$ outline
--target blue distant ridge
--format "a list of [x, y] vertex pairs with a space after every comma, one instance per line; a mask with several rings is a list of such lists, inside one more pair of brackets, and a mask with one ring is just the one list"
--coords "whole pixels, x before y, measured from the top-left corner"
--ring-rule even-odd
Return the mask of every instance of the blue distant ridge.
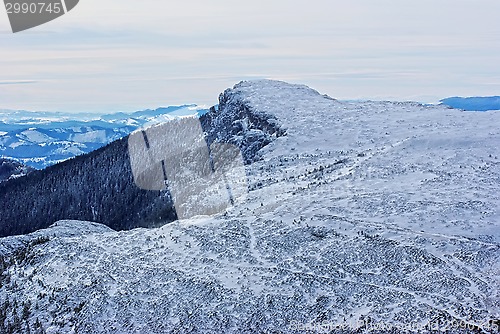
[[456, 109], [460, 109], [468, 111], [479, 111], [500, 110], [500, 96], [492, 96], [490, 97], [452, 97], [444, 99], [440, 101], [443, 104]]

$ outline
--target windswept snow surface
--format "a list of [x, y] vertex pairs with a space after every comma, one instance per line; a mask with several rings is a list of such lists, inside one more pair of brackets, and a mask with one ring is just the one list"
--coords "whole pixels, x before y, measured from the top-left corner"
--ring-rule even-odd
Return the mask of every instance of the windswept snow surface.
[[[475, 326], [485, 332], [496, 332], [500, 316], [499, 294], [500, 198], [500, 113], [468, 113], [439, 106], [424, 106], [416, 103], [378, 102], [347, 103], [334, 100], [307, 87], [272, 81], [242, 82], [221, 96], [227, 102], [218, 113], [235, 113], [242, 108], [274, 117], [286, 134], [275, 139], [261, 151], [262, 159], [246, 167], [250, 192], [246, 201], [217, 216], [178, 221], [157, 229], [116, 232], [92, 223], [64, 222], [29, 235], [0, 239], [0, 251], [6, 264], [1, 286], [0, 302], [17, 300], [17, 314], [21, 314], [26, 301], [30, 302], [26, 318], [19, 326], [35, 327], [36, 318], [48, 333], [248, 333], [365, 332], [427, 332], [430, 328], [462, 333]], [[12, 307], [5, 313], [6, 322], [14, 322]]]

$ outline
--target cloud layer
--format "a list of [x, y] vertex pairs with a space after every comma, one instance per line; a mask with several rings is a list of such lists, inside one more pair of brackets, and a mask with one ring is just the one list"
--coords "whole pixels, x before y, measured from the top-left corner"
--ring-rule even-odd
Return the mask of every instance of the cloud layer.
[[0, 82], [15, 83], [26, 82], [30, 85], [5, 84], [0, 87], [0, 107], [7, 108], [77, 111], [106, 111], [131, 110], [177, 103], [191, 103], [214, 104], [220, 91], [240, 80], [258, 78], [272, 78], [307, 84], [334, 97], [349, 99], [363, 98], [406, 99], [433, 101], [452, 95], [497, 95], [500, 82], [500, 24], [496, 16], [500, 11], [500, 2], [493, 0], [471, 1], [467, 0], [417, 1], [394, 2], [389, 0], [344, 2], [328, 0], [259, 0], [236, 4], [230, 0], [166, 2], [153, 0], [127, 0], [82, 0], [74, 10], [54, 22], [23, 33], [11, 34], [5, 10], [0, 12]]

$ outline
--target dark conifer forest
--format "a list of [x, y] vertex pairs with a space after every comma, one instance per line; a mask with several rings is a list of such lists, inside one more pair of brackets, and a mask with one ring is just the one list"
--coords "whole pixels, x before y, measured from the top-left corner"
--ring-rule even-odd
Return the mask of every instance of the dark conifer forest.
[[123, 138], [95, 151], [47, 168], [43, 170], [35, 171], [24, 177], [0, 184], [0, 236], [23, 234], [47, 227], [59, 220], [66, 219], [85, 220], [103, 223], [116, 230], [121, 230], [139, 227], [149, 227], [175, 220], [176, 216], [168, 193], [164, 191], [148, 191], [138, 188], [134, 182], [128, 155], [127, 138]]

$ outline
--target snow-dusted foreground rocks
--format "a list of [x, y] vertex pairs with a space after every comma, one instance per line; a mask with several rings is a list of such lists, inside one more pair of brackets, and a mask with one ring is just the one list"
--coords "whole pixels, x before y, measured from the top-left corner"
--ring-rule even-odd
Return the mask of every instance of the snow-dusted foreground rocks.
[[[305, 87], [270, 81], [243, 82], [221, 95], [221, 107], [214, 118], [221, 122], [242, 115], [241, 119], [228, 125], [241, 130], [228, 140], [241, 145], [253, 136], [271, 141], [259, 153], [261, 159], [246, 167], [250, 192], [246, 199], [222, 215], [178, 221], [157, 229], [116, 232], [96, 223], [64, 221], [29, 235], [0, 239], [0, 327], [0, 331], [63, 333], [275, 333], [405, 331], [497, 332], [500, 318], [500, 211], [500, 112], [470, 113], [412, 103], [372, 102], [349, 103], [336, 101]], [[281, 131], [276, 132], [255, 128], [255, 120], [264, 118]]]

